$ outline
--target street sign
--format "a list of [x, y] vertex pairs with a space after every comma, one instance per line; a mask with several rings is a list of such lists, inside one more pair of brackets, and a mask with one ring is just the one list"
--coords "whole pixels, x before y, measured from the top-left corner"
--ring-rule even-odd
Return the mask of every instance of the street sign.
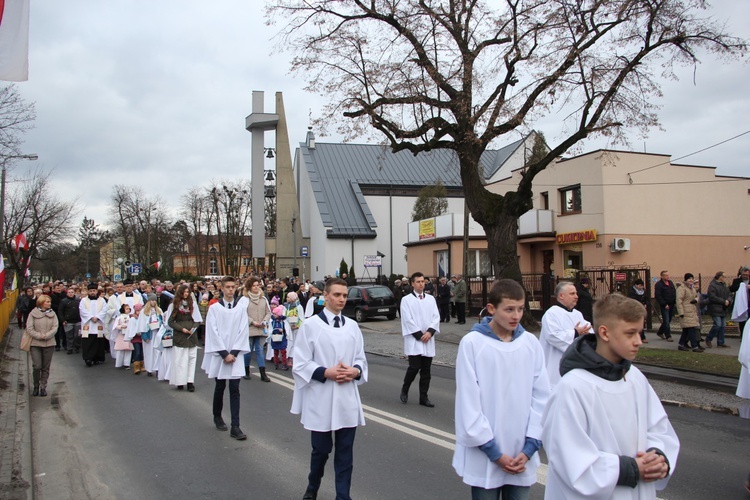
[[122, 277], [119, 271], [116, 271], [113, 276], [113, 279], [115, 282], [123, 280], [122, 279]]
[[381, 267], [382, 264], [380, 255], [364, 255], [364, 267], [368, 268]]
[[301, 246], [300, 251], [301, 258], [302, 257], [308, 257], [309, 255], [309, 247], [307, 246]]
[[85, 277], [88, 279], [91, 278], [91, 273], [86, 273]]
[[142, 273], [142, 264], [140, 263], [132, 263], [130, 272], [133, 276], [138, 275]]

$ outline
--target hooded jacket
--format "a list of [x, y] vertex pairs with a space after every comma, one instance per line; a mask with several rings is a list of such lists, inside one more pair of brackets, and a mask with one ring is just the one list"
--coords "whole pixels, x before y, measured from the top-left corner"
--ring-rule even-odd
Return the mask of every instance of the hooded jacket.
[[[596, 348], [598, 339], [596, 334], [587, 334], [576, 339], [564, 354], [560, 364], [560, 372], [562, 376], [575, 369], [583, 369], [603, 379], [614, 382], [624, 379], [632, 364], [629, 360], [623, 359], [620, 363], [615, 364], [606, 359], [596, 352]], [[635, 458], [628, 456], [620, 456], [620, 468], [618, 484], [632, 487], [636, 486], [639, 480], [638, 466]], [[665, 454], [657, 448], [652, 448], [646, 451], [652, 450], [666, 458]]]

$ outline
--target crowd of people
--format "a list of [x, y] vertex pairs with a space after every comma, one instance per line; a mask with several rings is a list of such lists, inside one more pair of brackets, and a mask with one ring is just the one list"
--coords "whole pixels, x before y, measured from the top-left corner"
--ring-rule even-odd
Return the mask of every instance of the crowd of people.
[[[528, 498], [540, 462], [538, 452], [543, 445], [550, 463], [545, 498], [602, 497], [655, 498], [674, 471], [680, 444], [660, 401], [644, 376], [632, 363], [644, 338], [645, 284], [637, 279], [629, 296], [612, 294], [596, 299], [579, 291], [573, 282], [561, 282], [555, 290], [556, 303], [544, 314], [539, 339], [521, 327], [525, 304], [524, 288], [512, 280], [499, 280], [490, 288], [485, 316], [461, 340], [457, 356], [455, 412], [456, 442], [452, 466], [471, 489], [472, 499]], [[229, 430], [222, 416], [224, 391], [229, 387], [232, 438], [246, 439], [239, 422], [240, 378], [249, 379], [253, 353], [263, 381], [267, 382], [266, 361], [272, 361], [275, 369], [292, 370], [295, 386], [291, 411], [301, 415], [302, 425], [311, 432], [311, 462], [304, 499], [316, 499], [328, 457], [333, 452], [337, 498], [350, 498], [355, 430], [365, 422], [358, 387], [369, 378], [363, 337], [355, 320], [342, 316], [349, 284], [341, 278], [298, 285], [293, 278], [275, 281], [252, 277], [241, 283], [232, 278], [203, 283], [129, 282], [66, 287], [55, 282], [36, 289], [25, 289], [19, 304], [19, 324], [30, 334], [34, 377], [33, 396], [45, 396], [53, 352], [80, 353], [88, 367], [104, 362], [108, 350], [116, 367], [167, 381], [178, 389], [193, 393], [198, 346], [205, 346], [202, 368], [215, 382], [212, 413], [217, 430]], [[458, 324], [464, 324], [466, 284], [460, 276], [439, 279], [436, 287], [419, 271], [397, 283], [401, 329], [408, 364], [399, 398], [408, 405], [410, 385], [419, 377], [419, 406], [435, 408], [429, 397], [432, 363], [442, 322], [450, 321], [452, 297]], [[684, 332], [677, 347], [696, 342], [700, 300], [691, 274], [675, 287], [666, 271], [661, 274], [664, 289], [674, 287], [674, 303], [667, 292], [666, 311], [677, 311]], [[709, 288], [709, 313], [725, 316], [732, 303], [743, 302], [746, 322], [750, 288], [750, 270], [744, 268], [735, 284], [725, 286], [723, 273], [717, 273]], [[716, 321], [706, 341], [724, 345], [723, 321]], [[668, 325], [658, 336], [668, 339]]]

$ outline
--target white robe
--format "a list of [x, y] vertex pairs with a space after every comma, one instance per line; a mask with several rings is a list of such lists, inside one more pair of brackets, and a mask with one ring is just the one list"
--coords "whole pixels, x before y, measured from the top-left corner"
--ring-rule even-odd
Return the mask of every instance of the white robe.
[[[295, 306], [291, 306], [287, 303], [285, 306], [286, 310], [285, 317], [286, 315], [286, 322], [289, 328], [287, 330], [287, 352], [289, 353], [289, 357], [293, 357], [293, 349], [295, 340], [304, 319], [304, 312], [302, 307], [298, 302]], [[290, 315], [290, 312], [295, 312], [297, 315]], [[294, 325], [298, 328], [293, 328]]]
[[750, 399], [750, 326], [750, 321], [745, 326], [742, 337], [738, 359], [741, 365], [740, 376], [736, 393], [737, 396]]
[[[565, 351], [576, 338], [575, 327], [577, 323], [584, 325], [588, 323], [584, 318], [581, 312], [575, 309], [569, 311], [557, 305], [553, 305], [545, 313], [542, 319], [542, 329], [539, 337], [545, 357], [550, 385], [553, 390], [559, 382], [561, 377], [559, 372], [560, 362]], [[593, 334], [593, 328], [588, 331]]]
[[[104, 336], [106, 329], [105, 323], [108, 310], [106, 301], [101, 297], [93, 301], [88, 297], [83, 297], [79, 304], [79, 312], [81, 319], [81, 333], [82, 337], [87, 337], [92, 335], [100, 337]], [[93, 321], [94, 318], [98, 321]]]
[[456, 445], [452, 465], [465, 484], [491, 490], [506, 485], [530, 486], [537, 481], [536, 470], [540, 463], [539, 454], [535, 453], [526, 465], [526, 472], [516, 475], [506, 474], [499, 465], [490, 461], [487, 456], [479, 447], [494, 439], [501, 452], [514, 458], [522, 451], [526, 437], [542, 440], [542, 415], [550, 394], [549, 384], [541, 345], [533, 334], [525, 332], [511, 342], [502, 342], [474, 330], [463, 337], [459, 345], [456, 363], [456, 384], [455, 413]]
[[[221, 301], [210, 306], [207, 313], [205, 326], [206, 330], [204, 355], [201, 367], [207, 374], [209, 378], [226, 379], [237, 379], [245, 375], [245, 368], [242, 356], [249, 351], [249, 321], [247, 310], [249, 299], [242, 297], [232, 309], [226, 308]], [[238, 351], [236, 362], [229, 364], [225, 363], [219, 352], [221, 351]]]
[[[748, 294], [746, 290], [747, 285], [745, 282], [741, 282], [738, 291], [735, 295], [731, 319], [734, 321], [743, 322], [748, 320]], [[739, 293], [743, 291], [746, 293]]]
[[[156, 333], [154, 340], [155, 357], [154, 364], [154, 369], [158, 371], [158, 380], [163, 381], [169, 381], [171, 373], [172, 359], [172, 347], [166, 348], [162, 346], [163, 336], [168, 332], [172, 332], [167, 323], [168, 316], [165, 312], [162, 316], [162, 325]], [[169, 310], [171, 314], [171, 304]]]
[[156, 362], [160, 353], [156, 348], [156, 338], [159, 328], [151, 329], [151, 321], [153, 317], [158, 323], [158, 317], [161, 316], [159, 309], [153, 309], [149, 315], [144, 314], [142, 311], [138, 319], [138, 328], [141, 333], [151, 331], [151, 338], [149, 341], [143, 340], [144, 369], [149, 373], [153, 372], [156, 368]]
[[439, 333], [440, 325], [440, 314], [434, 296], [424, 293], [424, 298], [420, 300], [415, 294], [411, 293], [402, 298], [400, 309], [402, 334], [404, 338], [404, 351], [406, 356], [419, 355], [430, 357], [435, 357], [435, 341], [434, 334], [427, 343], [416, 339], [412, 334], [418, 332], [426, 332], [430, 328], [435, 329], [435, 334]]
[[[121, 314], [116, 316], [113, 322], [112, 332], [110, 336], [110, 341], [114, 340], [113, 348], [117, 341], [120, 341], [122, 345], [127, 337], [128, 330], [135, 321], [134, 319], [125, 314]], [[128, 344], [129, 349], [116, 349], [112, 351], [115, 355], [115, 368], [129, 367], [131, 363], [132, 353], [132, 345]]]
[[143, 305], [142, 295], [134, 293], [132, 297], [127, 297], [125, 293], [124, 293], [112, 295], [109, 299], [108, 303], [107, 320], [108, 325], [107, 330], [110, 343], [110, 352], [113, 357], [115, 356], [115, 351], [116, 333], [113, 332], [117, 318], [120, 314], [120, 309], [122, 305], [127, 304], [130, 306], [132, 314], [135, 303]]
[[[655, 499], [657, 490], [665, 488], [676, 467], [679, 450], [679, 440], [659, 399], [642, 373], [634, 365], [620, 381], [608, 381], [581, 369], [574, 369], [566, 374], [553, 392], [543, 416], [543, 440], [548, 459], [548, 475], [544, 499]], [[670, 465], [670, 476], [655, 482], [639, 481], [636, 487], [617, 486], [620, 468], [619, 456], [636, 457], [636, 452], [649, 450], [652, 446], [664, 452]]]
[[[195, 372], [197, 361], [197, 347], [180, 348], [175, 346], [167, 349], [161, 356], [169, 356], [171, 359], [164, 361], [169, 365], [166, 371], [166, 375], [171, 385], [179, 386], [194, 382]], [[192, 312], [192, 318], [195, 323], [202, 323], [203, 320], [197, 305], [195, 305]], [[173, 311], [174, 301], [168, 308], [165, 314], [165, 325], [168, 321]], [[161, 372], [158, 377], [161, 379]]]
[[[317, 315], [305, 321], [302, 326], [293, 354], [294, 361], [293, 370], [295, 385], [291, 413], [301, 415], [301, 422], [306, 430], [325, 432], [365, 425], [365, 421], [358, 386], [366, 382], [368, 370], [364, 349], [364, 342], [362, 334], [356, 322], [347, 318], [343, 326], [336, 328], [326, 323]], [[362, 371], [360, 379], [349, 383], [340, 384], [330, 380], [320, 382], [312, 377], [318, 367], [332, 367], [342, 362], [348, 366], [359, 366]]]

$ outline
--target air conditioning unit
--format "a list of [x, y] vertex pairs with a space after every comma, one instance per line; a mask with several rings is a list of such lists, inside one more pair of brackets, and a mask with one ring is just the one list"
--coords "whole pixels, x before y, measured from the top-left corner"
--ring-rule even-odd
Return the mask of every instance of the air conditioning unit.
[[611, 248], [611, 252], [621, 252], [630, 250], [630, 239], [626, 238], [615, 238], [612, 243]]

